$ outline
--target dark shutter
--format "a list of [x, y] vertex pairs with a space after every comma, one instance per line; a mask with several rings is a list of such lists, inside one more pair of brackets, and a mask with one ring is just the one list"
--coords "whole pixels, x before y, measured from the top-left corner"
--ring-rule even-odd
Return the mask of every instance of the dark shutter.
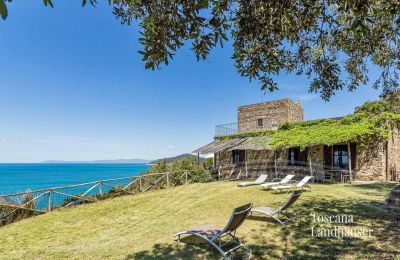
[[352, 169], [353, 171], [356, 167], [357, 155], [357, 150], [356, 146], [357, 147], [356, 143], [351, 143], [350, 145], [351, 157], [351, 161]]
[[333, 165], [332, 160], [333, 155], [332, 154], [332, 147], [330, 146], [324, 146], [324, 166], [326, 166], [330, 168]]

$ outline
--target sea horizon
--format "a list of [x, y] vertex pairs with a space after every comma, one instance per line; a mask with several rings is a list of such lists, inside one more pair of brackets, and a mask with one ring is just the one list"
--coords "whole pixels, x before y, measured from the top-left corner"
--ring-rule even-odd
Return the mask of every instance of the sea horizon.
[[37, 162], [35, 163], [0, 163], [0, 195], [8, 194], [32, 190], [45, 189], [60, 186], [71, 185], [102, 180], [137, 176], [137, 175], [148, 170], [150, 166], [146, 164], [130, 163], [54, 163]]

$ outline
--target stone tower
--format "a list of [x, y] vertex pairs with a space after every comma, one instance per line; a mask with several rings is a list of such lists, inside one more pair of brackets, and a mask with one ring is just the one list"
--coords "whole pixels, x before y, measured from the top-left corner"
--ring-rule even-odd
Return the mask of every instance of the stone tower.
[[299, 102], [295, 102], [290, 99], [284, 99], [280, 100], [272, 101], [238, 107], [238, 129], [239, 133], [246, 132], [255, 131], [263, 129], [269, 129], [276, 130], [280, 124], [290, 121], [293, 122], [304, 121], [304, 112], [302, 107]]

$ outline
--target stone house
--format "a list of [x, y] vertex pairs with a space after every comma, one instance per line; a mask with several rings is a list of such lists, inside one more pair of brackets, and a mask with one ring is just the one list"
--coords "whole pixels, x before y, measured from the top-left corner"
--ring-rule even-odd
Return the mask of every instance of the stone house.
[[[256, 133], [268, 130], [276, 130], [283, 122], [303, 122], [304, 114], [301, 104], [288, 99], [272, 101], [238, 107], [238, 123], [216, 126], [216, 134], [213, 142], [194, 151], [199, 154], [214, 154], [214, 168], [220, 179], [227, 179], [247, 177], [254, 177], [262, 173], [267, 173], [272, 177], [278, 177], [290, 173], [298, 176], [313, 175], [317, 181], [395, 181], [400, 180], [400, 131], [396, 128], [392, 129], [389, 139], [377, 137], [360, 142], [351, 141], [332, 145], [317, 144], [310, 146], [303, 150], [298, 147], [289, 147], [277, 150], [271, 148], [267, 137], [259, 138]], [[240, 137], [240, 133], [255, 133], [249, 137]], [[233, 138], [223, 138], [237, 135]]]

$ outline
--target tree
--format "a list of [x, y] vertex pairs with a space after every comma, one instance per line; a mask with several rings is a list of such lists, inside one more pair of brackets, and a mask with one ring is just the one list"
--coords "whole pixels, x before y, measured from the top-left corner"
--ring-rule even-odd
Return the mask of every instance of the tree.
[[400, 92], [398, 91], [383, 96], [379, 99], [374, 101], [370, 101], [366, 102], [361, 106], [356, 108], [355, 113], [363, 113], [369, 115], [378, 115], [385, 112], [400, 114]]
[[[142, 55], [146, 68], [153, 69], [167, 65], [179, 48], [189, 43], [198, 60], [205, 60], [212, 48], [229, 40], [229, 34], [233, 41], [235, 66], [242, 76], [261, 81], [261, 89], [273, 91], [278, 88], [274, 78], [277, 74], [294, 72], [299, 75], [305, 75], [311, 79], [310, 92], [319, 93], [324, 100], [329, 100], [336, 91], [346, 88], [351, 91], [368, 82], [368, 65], [374, 65], [382, 71], [379, 78], [374, 84], [374, 88], [382, 88], [384, 96], [399, 89], [400, 48], [399, 44], [400, 2], [395, 0], [238, 0], [110, 0], [115, 16], [124, 24], [138, 23], [142, 37], [139, 40], [144, 49], [138, 52]], [[0, 11], [3, 18], [7, 16], [5, 3], [12, 0], [0, 0]], [[43, 0], [46, 5], [52, 5], [51, 0]], [[94, 5], [96, 0], [88, 0]]]

